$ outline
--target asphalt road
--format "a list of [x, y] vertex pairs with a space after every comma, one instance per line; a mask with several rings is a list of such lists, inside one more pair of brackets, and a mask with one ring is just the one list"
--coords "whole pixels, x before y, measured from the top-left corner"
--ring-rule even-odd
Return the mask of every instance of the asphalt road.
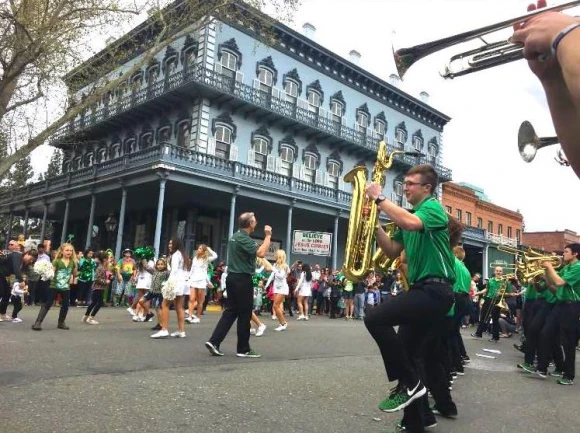
[[[186, 325], [187, 339], [150, 340], [150, 323], [133, 323], [124, 308], [105, 308], [97, 315], [101, 325], [93, 326], [81, 323], [82, 309], [72, 308], [69, 315], [70, 332], [56, 329], [57, 310], [51, 310], [40, 333], [29, 329], [38, 311], [38, 307], [26, 307], [21, 314], [24, 324], [0, 323], [0, 356], [2, 360], [0, 375], [0, 432], [80, 432], [196, 432], [271, 433], [311, 432], [338, 433], [378, 432], [392, 428], [401, 414], [384, 414], [377, 409], [378, 402], [385, 397], [388, 387], [378, 350], [361, 322], [314, 317], [308, 322], [291, 321], [288, 332], [273, 332], [274, 322], [267, 316], [262, 319], [269, 326], [263, 338], [252, 337], [252, 347], [263, 354], [260, 359], [243, 359], [235, 356], [235, 325], [222, 346], [226, 357], [211, 357], [204, 346], [219, 316], [218, 312], [209, 312], [198, 325]], [[458, 420], [441, 420], [433, 432], [476, 433], [520, 432], [525, 433], [580, 432], [580, 384], [570, 387], [558, 386], [552, 378], [544, 380], [523, 374], [514, 367], [522, 356], [511, 347], [513, 340], [503, 340], [497, 345], [473, 339], [465, 331], [464, 338], [472, 360], [466, 375], [455, 382], [453, 392], [459, 411]], [[480, 358], [475, 353], [486, 354], [482, 348], [501, 350], [495, 359]], [[172, 313], [170, 331], [175, 329], [175, 317]]]

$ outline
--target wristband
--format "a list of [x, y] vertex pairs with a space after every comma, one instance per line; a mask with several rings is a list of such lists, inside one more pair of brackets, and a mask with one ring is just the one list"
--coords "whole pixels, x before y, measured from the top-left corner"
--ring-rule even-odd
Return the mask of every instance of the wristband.
[[568, 26], [561, 31], [558, 35], [556, 35], [552, 42], [552, 46], [551, 50], [554, 57], [557, 55], [557, 49], [563, 38], [571, 32], [577, 28], [580, 27], [580, 23], [573, 23]]

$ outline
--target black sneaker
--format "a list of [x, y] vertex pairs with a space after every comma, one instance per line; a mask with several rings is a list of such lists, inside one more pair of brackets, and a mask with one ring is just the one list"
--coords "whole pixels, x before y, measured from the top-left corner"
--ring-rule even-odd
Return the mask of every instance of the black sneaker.
[[497, 339], [492, 338], [488, 340], [489, 342], [498, 343], [499, 341], [499, 339], [495, 340]]
[[145, 317], [144, 322], [150, 322], [154, 316], [154, 314], [152, 313], [148, 313]]
[[224, 356], [224, 353], [219, 350], [219, 347], [216, 346], [209, 341], [205, 343], [205, 345], [206, 347], [213, 356]]
[[457, 409], [456, 407], [444, 411], [439, 409], [435, 406], [434, 405], [431, 409], [431, 411], [436, 415], [438, 415], [446, 418], [453, 419], [457, 418], [458, 414]]
[[467, 356], [464, 356], [462, 357], [462, 361], [465, 363], [469, 363], [470, 361], [470, 357], [466, 355]]
[[[402, 419], [397, 422], [396, 427], [397, 432], [406, 431], [406, 428], [404, 424], [403, 419]], [[437, 426], [437, 422], [438, 421], [435, 420], [431, 421], [427, 421], [424, 426], [424, 429], [431, 429]]]
[[[262, 355], [254, 350], [249, 350], [248, 352], [242, 353], [237, 353], [238, 358], [239, 357], [250, 358], [258, 358]], [[206, 344], [207, 346], [207, 343]]]
[[519, 344], [515, 343], [513, 345], [514, 348], [522, 353], [525, 353], [524, 349], [523, 344]]
[[475, 333], [471, 333], [470, 335], [475, 338], [477, 338], [481, 339], [482, 337], [482, 335], [479, 335]]
[[426, 387], [419, 380], [414, 387], [410, 389], [403, 384], [399, 384], [392, 390], [387, 398], [380, 402], [379, 407], [380, 410], [389, 413], [398, 411], [403, 409], [413, 402], [415, 400], [423, 396], [427, 392]]
[[162, 329], [160, 324], [159, 324], [155, 325], [155, 326], [150, 329], [152, 330], [160, 330]]

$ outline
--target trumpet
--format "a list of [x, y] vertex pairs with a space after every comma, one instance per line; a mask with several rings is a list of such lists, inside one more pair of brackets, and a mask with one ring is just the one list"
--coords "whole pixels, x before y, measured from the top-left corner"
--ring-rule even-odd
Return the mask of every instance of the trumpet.
[[[544, 147], [560, 143], [558, 137], [538, 137], [532, 125], [529, 121], [523, 121], [519, 128], [518, 135], [518, 148], [520, 155], [525, 162], [531, 162], [535, 157], [538, 150]], [[569, 166], [569, 162], [565, 156], [562, 149], [560, 148], [555, 159], [561, 166]]]
[[481, 39], [484, 45], [476, 49], [452, 56], [448, 63], [440, 73], [443, 78], [449, 79], [515, 61], [523, 58], [523, 48], [521, 44], [514, 44], [509, 41], [501, 41], [493, 43], [489, 43], [483, 40], [483, 36], [507, 28], [541, 14], [552, 11], [559, 12], [580, 5], [580, 1], [570, 1], [562, 4], [536, 10], [520, 16], [491, 25], [415, 46], [396, 50], [393, 45], [393, 53], [398, 74], [401, 79], [410, 67], [416, 62], [424, 57], [449, 47], [476, 39]]
[[530, 248], [526, 250], [520, 250], [516, 248], [499, 245], [498, 250], [515, 255], [516, 264], [515, 267], [517, 277], [520, 282], [527, 284], [535, 280], [539, 277], [545, 275], [545, 270], [541, 264], [546, 261], [551, 262], [552, 266], [557, 269], [561, 267], [563, 262], [562, 257], [555, 255], [546, 255]]

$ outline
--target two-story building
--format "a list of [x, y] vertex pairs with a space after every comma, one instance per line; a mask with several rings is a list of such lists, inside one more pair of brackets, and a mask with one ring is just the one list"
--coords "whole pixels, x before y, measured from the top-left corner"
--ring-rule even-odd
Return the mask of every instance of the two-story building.
[[[207, 243], [225, 258], [227, 240], [236, 228], [236, 217], [243, 211], [256, 211], [260, 239], [264, 223], [272, 225], [275, 248], [284, 248], [290, 257], [293, 230], [327, 231], [333, 235], [332, 258], [291, 257], [336, 267], [342, 265], [352, 188], [341, 179], [354, 166], [363, 164], [372, 169], [379, 140], [386, 140], [390, 149], [420, 150], [426, 157], [399, 157], [386, 176], [386, 192], [395, 201], [403, 205], [402, 175], [411, 165], [427, 162], [434, 164], [443, 182], [451, 179], [451, 171], [441, 165], [441, 133], [449, 117], [358, 66], [356, 52], [350, 61], [334, 54], [310, 38], [278, 22], [271, 26], [277, 42], [265, 46], [252, 26], [223, 21], [207, 25], [172, 43], [148, 64], [55, 135], [51, 145], [64, 149], [64, 175], [0, 196], [1, 213], [54, 220], [59, 226], [57, 244], [73, 233], [77, 248], [114, 246], [117, 256], [123, 248], [149, 244], [163, 252], [169, 236], [183, 237], [190, 253], [198, 243]], [[103, 69], [109, 47], [71, 72], [66, 78], [77, 101], [81, 101], [97, 78], [89, 72]], [[147, 21], [112, 45], [147, 38]], [[111, 64], [109, 76], [114, 77], [138, 60], [138, 55], [122, 64]]]
[[569, 230], [564, 230], [562, 231], [540, 231], [532, 232], [524, 231], [523, 235], [522, 244], [533, 249], [550, 253], [555, 253], [559, 255], [562, 255], [566, 245], [573, 243], [580, 243], [580, 236], [575, 231]]
[[[501, 250], [502, 246], [517, 248], [521, 241], [523, 222], [523, 217], [519, 212], [510, 210], [492, 203], [481, 188], [467, 183], [460, 183], [448, 182], [442, 185], [442, 202], [447, 212], [452, 215], [465, 226], [463, 244], [467, 254], [465, 262], [471, 272], [481, 272], [485, 278], [491, 273], [490, 268], [496, 265], [513, 265], [515, 256]], [[511, 273], [508, 266], [506, 272]]]

